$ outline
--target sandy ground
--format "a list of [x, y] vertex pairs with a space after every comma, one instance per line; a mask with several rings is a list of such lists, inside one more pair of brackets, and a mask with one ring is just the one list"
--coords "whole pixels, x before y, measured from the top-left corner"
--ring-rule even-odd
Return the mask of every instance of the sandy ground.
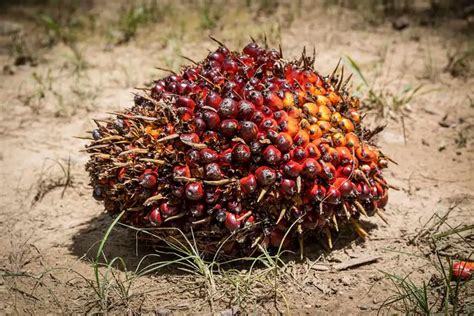
[[[409, 254], [426, 254], [426, 245], [408, 243], [436, 211], [442, 214], [454, 205], [449, 220], [452, 225], [473, 224], [474, 106], [474, 77], [454, 77], [443, 70], [461, 27], [455, 23], [446, 31], [413, 25], [402, 31], [394, 30], [388, 20], [377, 27], [368, 26], [356, 13], [348, 11], [321, 11], [309, 7], [291, 26], [281, 28], [281, 45], [288, 56], [296, 56], [304, 45], [317, 48], [317, 67], [322, 74], [330, 72], [341, 56], [349, 55], [358, 62], [369, 79], [377, 78], [377, 87], [398, 94], [407, 85], [423, 87], [408, 104], [401, 119], [400, 112], [385, 120], [388, 126], [379, 136], [379, 144], [385, 153], [398, 162], [387, 170], [387, 179], [402, 190], [390, 192], [390, 201], [386, 213], [390, 226], [375, 218], [368, 218], [363, 224], [370, 232], [370, 240], [363, 242], [350, 232], [343, 232], [335, 243], [335, 250], [328, 254], [317, 246], [310, 246], [306, 261], [287, 263], [296, 282], [283, 281], [277, 304], [267, 296], [264, 288], [252, 291], [255, 297], [240, 307], [243, 311], [308, 313], [375, 314], [393, 289], [383, 272], [405, 275], [411, 271], [415, 282], [429, 281], [436, 272], [424, 259]], [[0, 238], [0, 311], [14, 314], [100, 311], [95, 294], [84, 278], [93, 278], [92, 260], [98, 243], [112, 220], [102, 212], [102, 206], [92, 198], [84, 165], [88, 158], [81, 150], [86, 142], [76, 138], [92, 128], [92, 118], [105, 118], [107, 111], [119, 110], [131, 105], [133, 88], [163, 74], [153, 66], [162, 66], [167, 57], [178, 52], [199, 60], [215, 45], [204, 34], [165, 42], [146, 35], [159, 32], [159, 25], [151, 25], [133, 41], [119, 46], [107, 45], [94, 39], [78, 43], [87, 67], [79, 72], [74, 71], [77, 65], [68, 46], [59, 44], [43, 54], [37, 65], [12, 66], [13, 60], [6, 50], [1, 50], [0, 65], [6, 65], [0, 77]], [[198, 278], [169, 269], [136, 280], [132, 289], [136, 295], [124, 302], [111, 293], [111, 312], [209, 312], [210, 308]], [[119, 230], [113, 233], [105, 251], [109, 258], [120, 256], [125, 259], [129, 270], [133, 270], [140, 258], [149, 250], [136, 246], [128, 233]], [[381, 256], [377, 262], [344, 271], [310, 269], [314, 262], [330, 265], [363, 256]], [[231, 314], [235, 305], [233, 290], [223, 286], [219, 291], [226, 294], [215, 302], [213, 309]], [[240, 42], [222, 30], [216, 32], [232, 48], [237, 49]], [[65, 177], [69, 161], [71, 184], [64, 189]], [[381, 119], [372, 111], [366, 121], [380, 123]], [[470, 255], [454, 247], [454, 255]], [[471, 304], [464, 311], [474, 310]], [[10, 37], [3, 34], [3, 41]]]

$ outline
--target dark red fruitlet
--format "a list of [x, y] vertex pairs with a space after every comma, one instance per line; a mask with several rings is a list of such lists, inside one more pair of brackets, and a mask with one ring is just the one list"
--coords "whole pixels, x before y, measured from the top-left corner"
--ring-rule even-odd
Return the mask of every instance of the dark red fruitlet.
[[331, 76], [322, 76], [313, 68], [314, 60], [305, 54], [295, 61], [284, 60], [280, 51], [266, 48], [252, 42], [244, 47], [243, 52], [235, 52], [222, 45], [202, 60], [154, 82], [150, 89], [134, 96], [134, 106], [108, 121], [97, 121], [97, 127], [91, 132], [92, 140], [87, 149], [91, 156], [87, 166], [95, 199], [103, 202], [108, 213], [117, 214], [123, 211], [122, 222], [141, 228], [174, 228], [154, 230], [160, 237], [180, 239], [177, 228], [190, 240], [194, 238], [204, 254], [213, 254], [220, 249], [227, 256], [245, 256], [267, 247], [286, 248], [323, 238], [332, 247], [332, 237], [343, 225], [351, 225], [363, 239], [368, 235], [359, 223], [360, 216], [378, 214], [385, 220], [382, 213], [388, 202], [388, 184], [382, 172], [391, 160], [378, 149], [371, 139], [376, 131], [370, 131], [361, 123], [364, 117], [361, 101], [353, 96], [342, 73], [337, 68]]

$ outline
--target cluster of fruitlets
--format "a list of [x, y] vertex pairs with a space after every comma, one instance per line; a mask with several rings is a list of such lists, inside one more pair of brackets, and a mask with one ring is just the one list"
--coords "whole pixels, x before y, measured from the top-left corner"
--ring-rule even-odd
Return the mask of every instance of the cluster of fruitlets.
[[308, 57], [304, 52], [299, 60], [291, 61], [284, 60], [281, 51], [262, 47], [252, 41], [240, 53], [231, 51], [222, 44], [204, 60], [182, 68], [179, 74], [172, 72], [135, 96], [135, 104], [131, 109], [118, 113], [110, 120], [95, 120], [97, 128], [92, 131], [92, 143], [85, 148], [91, 157], [86, 167], [90, 174], [94, 197], [104, 202], [106, 210], [113, 215], [126, 210], [120, 221], [136, 227], [156, 229], [165, 239], [179, 229], [185, 235], [191, 235], [210, 253], [220, 250], [227, 255], [236, 256], [248, 254], [257, 249], [275, 247], [289, 248], [298, 245], [302, 248], [304, 237], [311, 236], [309, 243], [321, 241], [332, 248], [331, 235], [348, 223], [363, 239], [368, 235], [359, 222], [360, 216], [381, 215], [387, 203], [389, 186], [381, 174], [389, 160], [370, 140], [375, 133], [361, 126], [360, 101], [351, 94], [337, 67], [332, 75], [323, 77], [314, 70], [314, 56]]

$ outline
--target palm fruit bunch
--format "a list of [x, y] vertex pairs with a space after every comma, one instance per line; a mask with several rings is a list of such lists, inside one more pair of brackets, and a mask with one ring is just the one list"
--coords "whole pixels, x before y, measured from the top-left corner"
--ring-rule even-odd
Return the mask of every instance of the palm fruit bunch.
[[140, 228], [159, 228], [153, 232], [165, 239], [177, 235], [178, 230], [185, 236], [193, 236], [206, 253], [220, 251], [231, 256], [248, 255], [257, 249], [277, 247], [291, 248], [299, 246], [302, 250], [304, 239], [312, 243], [323, 241], [324, 245], [332, 247], [332, 238], [343, 225], [350, 225], [361, 237], [366, 238], [367, 234], [358, 221], [361, 216], [380, 215], [387, 203], [389, 186], [381, 173], [389, 159], [370, 141], [375, 132], [361, 126], [361, 103], [348, 89], [349, 80], [344, 80], [337, 67], [330, 76], [322, 76], [314, 68], [314, 54], [308, 57], [304, 51], [298, 60], [290, 61], [283, 59], [281, 50], [269, 49], [251, 41], [241, 52], [231, 51], [219, 42], [219, 47], [204, 59], [154, 82], [135, 96], [133, 107], [118, 113], [110, 120], [95, 120], [97, 127], [91, 132], [93, 140], [85, 149], [91, 155], [86, 167], [89, 173], [95, 199], [103, 202], [108, 213], [117, 214], [124, 211], [121, 222]]

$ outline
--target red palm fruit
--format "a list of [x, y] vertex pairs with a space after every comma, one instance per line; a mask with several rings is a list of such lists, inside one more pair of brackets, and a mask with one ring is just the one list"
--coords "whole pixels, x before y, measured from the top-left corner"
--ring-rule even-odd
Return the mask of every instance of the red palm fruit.
[[284, 94], [283, 101], [282, 99], [283, 105], [283, 107], [286, 109], [288, 109], [295, 105], [295, 97], [293, 93], [286, 91]]
[[282, 132], [278, 134], [274, 142], [275, 146], [282, 152], [286, 152], [290, 150], [293, 145], [293, 140], [289, 133]]
[[296, 183], [294, 180], [288, 179], [282, 179], [280, 183], [280, 192], [286, 196], [293, 196], [296, 192]]
[[264, 102], [264, 98], [261, 92], [255, 90], [251, 90], [246, 97], [246, 99], [254, 104], [257, 109], [261, 108], [263, 106]]
[[319, 125], [315, 124], [311, 124], [309, 127], [308, 132], [309, 132], [310, 140], [315, 140], [321, 138], [322, 134], [323, 136], [323, 132], [321, 129]]
[[355, 149], [355, 151], [356, 155], [359, 160], [365, 162], [370, 162], [375, 161], [376, 157], [376, 155], [375, 151], [373, 147], [365, 143]]
[[[330, 109], [325, 104], [321, 104], [318, 108], [316, 115], [316, 116], [319, 120], [329, 122], [331, 118], [332, 113]], [[319, 101], [322, 96], [320, 96], [319, 95], [318, 100]], [[317, 103], [319, 104], [319, 102]]]
[[232, 162], [232, 151], [231, 147], [220, 152], [218, 157], [219, 163], [222, 166], [229, 166]]
[[361, 182], [356, 185], [356, 189], [358, 194], [358, 199], [363, 200], [369, 199], [372, 198], [370, 186], [366, 183], [365, 182]]
[[203, 148], [205, 149], [201, 149], [199, 153], [201, 163], [206, 164], [217, 161], [219, 159], [219, 155], [215, 150], [208, 148]]
[[240, 202], [233, 200], [227, 202], [227, 209], [231, 212], [235, 214], [239, 214], [242, 210], [242, 206]]
[[264, 103], [271, 108], [272, 111], [277, 111], [283, 109], [284, 105], [282, 100], [276, 93], [272, 92], [267, 92], [269, 93], [264, 93]]
[[359, 139], [357, 135], [353, 133], [348, 133], [345, 135], [346, 145], [347, 147], [352, 148], [358, 148], [360, 144], [360, 143]]
[[306, 103], [302, 106], [303, 112], [312, 116], [317, 116], [318, 110], [318, 108], [317, 104], [311, 102], [307, 102], [309, 103]]
[[176, 101], [176, 105], [179, 109], [179, 107], [184, 107], [189, 109], [192, 111], [194, 111], [196, 104], [194, 100], [188, 97], [182, 96], [180, 96]]
[[256, 110], [252, 116], [250, 120], [257, 124], [260, 124], [263, 120], [265, 117], [261, 110]]
[[304, 130], [300, 129], [296, 135], [293, 139], [295, 145], [300, 146], [306, 146], [306, 144], [308, 144], [310, 140], [308, 132], [307, 132]]
[[224, 98], [226, 99], [223, 99], [218, 108], [218, 113], [221, 119], [230, 118], [234, 118], [237, 116], [238, 112], [238, 106], [237, 102], [229, 98]]
[[307, 157], [313, 158], [318, 160], [321, 157], [321, 153], [318, 147], [315, 143], [310, 143], [306, 145], [305, 150]]
[[337, 154], [338, 156], [338, 160], [341, 165], [352, 164], [353, 162], [353, 157], [351, 153], [348, 148], [344, 147], [336, 147]]
[[280, 151], [274, 146], [272, 145], [268, 145], [263, 152], [263, 157], [265, 161], [272, 165], [276, 165], [281, 161], [282, 155]]
[[342, 119], [342, 115], [338, 112], [333, 112], [331, 116], [330, 123], [334, 126], [336, 127], [339, 126], [339, 123]]
[[222, 66], [222, 70], [227, 73], [232, 74], [238, 73], [237, 72], [239, 67], [238, 66], [237, 62], [229, 58], [226, 58], [223, 63]]
[[190, 206], [190, 212], [194, 218], [201, 218], [205, 216], [206, 212], [206, 207], [204, 203], [195, 203]]
[[244, 53], [252, 57], [256, 57], [257, 56], [259, 47], [255, 42], [251, 42], [244, 47], [243, 52]]
[[281, 247], [283, 249], [289, 248], [288, 247], [290, 243], [288, 236], [284, 240], [285, 235], [283, 232], [277, 229], [275, 229], [271, 232], [270, 237], [270, 245], [275, 248], [279, 248]]
[[301, 164], [292, 160], [291, 160], [282, 166], [282, 171], [288, 176], [294, 178], [298, 177], [302, 171], [303, 168]]
[[322, 169], [320, 163], [316, 160], [312, 158], [306, 158], [302, 165], [302, 169], [301, 173], [305, 178], [310, 179], [316, 179], [319, 173], [321, 173]]
[[240, 137], [246, 141], [248, 143], [252, 141], [256, 140], [258, 132], [258, 127], [254, 122], [248, 121], [243, 121], [241, 125], [240, 132]]
[[177, 207], [171, 205], [167, 202], [163, 202], [165, 203], [161, 203], [159, 208], [160, 210], [161, 215], [166, 218], [167, 217], [175, 215], [179, 212], [178, 211]]
[[240, 143], [240, 144], [235, 145], [232, 151], [232, 157], [233, 161], [234, 161], [241, 164], [249, 162], [251, 157], [251, 152], [249, 147], [245, 144]]
[[321, 161], [321, 166], [322, 166], [320, 174], [324, 179], [330, 183], [332, 183], [335, 179], [336, 175], [336, 171], [334, 166], [332, 163]]
[[245, 100], [241, 100], [238, 104], [238, 118], [247, 120], [251, 118], [254, 113], [256, 109], [254, 104], [250, 102]]
[[322, 159], [326, 162], [330, 162], [336, 165], [339, 163], [339, 158], [337, 150], [335, 148], [331, 147], [328, 146], [325, 153], [322, 155]]
[[326, 121], [318, 121], [316, 124], [318, 125], [322, 132], [324, 134], [330, 131], [332, 127], [330, 123]]
[[218, 143], [219, 142], [220, 136], [217, 132], [210, 130], [203, 133], [202, 138], [202, 142], [206, 144], [211, 146]]
[[356, 187], [352, 181], [346, 178], [336, 178], [333, 184], [333, 186], [339, 190], [342, 198], [346, 198], [355, 197], [356, 193]]
[[212, 189], [212, 187], [210, 190], [206, 190], [206, 193], [205, 200], [208, 205], [217, 203], [220, 200], [222, 192], [222, 189], [221, 189], [217, 187], [217, 188]]
[[165, 91], [165, 87], [163, 85], [159, 84], [156, 84], [152, 87], [151, 92], [151, 97], [156, 100], [160, 100], [162, 96]]
[[224, 176], [219, 164], [214, 162], [215, 163], [210, 163], [205, 165], [204, 170], [204, 174], [206, 179], [209, 180], [219, 180], [223, 178]]
[[311, 200], [314, 201], [319, 201], [323, 200], [326, 195], [327, 190], [326, 189], [325, 187], [319, 184], [313, 184], [310, 189], [308, 193]]
[[239, 122], [235, 119], [226, 119], [221, 122], [219, 132], [223, 135], [230, 138], [234, 136], [238, 133], [240, 126], [239, 127]]
[[205, 100], [205, 104], [208, 106], [218, 109], [218, 108], [222, 101], [222, 99], [219, 94], [213, 91], [210, 91], [207, 95]]
[[185, 194], [187, 199], [195, 201], [199, 200], [204, 197], [204, 190], [203, 186], [201, 182], [191, 182], [186, 184], [185, 189]]
[[349, 133], [354, 131], [354, 125], [350, 119], [344, 118], [339, 122], [339, 126], [345, 133]]
[[243, 193], [246, 195], [252, 194], [256, 190], [257, 186], [257, 184], [255, 176], [252, 174], [247, 175], [249, 176], [244, 177], [239, 180], [240, 187]]
[[179, 177], [191, 177], [191, 173], [189, 168], [187, 165], [181, 166], [178, 165], [173, 168], [173, 176], [174, 178]]
[[283, 110], [279, 110], [281, 111], [277, 111], [273, 112], [273, 117], [277, 122], [279, 124], [283, 121], [287, 120], [288, 118], [289, 117], [287, 112]]
[[150, 223], [155, 226], [160, 226], [162, 223], [162, 219], [159, 208], [157, 207], [153, 209], [148, 216]]
[[259, 185], [266, 186], [272, 185], [276, 180], [276, 174], [275, 170], [266, 166], [261, 166], [257, 168], [255, 172], [255, 176]]
[[220, 64], [222, 64], [224, 60], [224, 55], [218, 52], [213, 52], [209, 54], [207, 58], [208, 60], [215, 61]]
[[200, 163], [201, 159], [200, 153], [198, 150], [194, 149], [191, 149], [186, 152], [185, 158], [187, 165], [191, 167], [192, 168], [198, 167]]
[[331, 204], [339, 204], [341, 201], [341, 194], [339, 190], [333, 186], [330, 186], [327, 191], [324, 201]]
[[296, 146], [292, 151], [293, 157], [295, 161], [300, 162], [307, 158], [308, 156], [306, 149], [301, 146]]
[[194, 130], [194, 132], [201, 136], [202, 134], [206, 129], [206, 125], [205, 121], [201, 118], [195, 117], [194, 120], [194, 124], [195, 125], [191, 124], [193, 126]]
[[345, 135], [342, 133], [337, 132], [333, 134], [332, 137], [333, 144], [338, 147], [341, 147], [346, 145], [346, 142]]
[[224, 223], [227, 229], [231, 230], [229, 231], [234, 231], [240, 227], [240, 221], [237, 221], [235, 214], [234, 214], [230, 212], [226, 212], [226, 215]]
[[384, 209], [388, 202], [388, 192], [389, 191], [385, 190], [382, 195], [380, 199], [376, 201], [375, 200], [375, 204], [377, 208], [381, 208]]
[[348, 178], [351, 177], [353, 171], [353, 167], [352, 164], [348, 164], [340, 166], [336, 169], [336, 177], [344, 177]]
[[144, 187], [145, 188], [150, 189], [155, 187], [157, 183], [157, 178], [156, 174], [150, 171], [146, 171], [150, 169], [148, 169], [141, 175], [140, 180], [140, 185]]
[[207, 128], [212, 129], [210, 130], [215, 130], [219, 128], [219, 123], [220, 125], [221, 120], [219, 116], [220, 115], [213, 111], [204, 111], [203, 115], [202, 113], [202, 118], [206, 124]]
[[329, 93], [328, 97], [331, 102], [331, 104], [335, 106], [336, 105], [340, 103], [341, 101], [341, 97], [333, 91]]
[[278, 128], [278, 124], [275, 119], [268, 117], [269, 118], [264, 118], [260, 124], [259, 125], [259, 129], [263, 131], [267, 131], [271, 129], [273, 130], [277, 130]]
[[190, 109], [186, 107], [179, 107], [178, 109], [177, 107], [176, 113], [180, 120], [186, 122], [191, 120], [192, 118], [193, 120], [194, 115], [191, 109]]
[[350, 111], [349, 109], [350, 117], [353, 123], [357, 125], [358, 124], [360, 123], [361, 119], [360, 113], [358, 111], [354, 110], [351, 109]]

